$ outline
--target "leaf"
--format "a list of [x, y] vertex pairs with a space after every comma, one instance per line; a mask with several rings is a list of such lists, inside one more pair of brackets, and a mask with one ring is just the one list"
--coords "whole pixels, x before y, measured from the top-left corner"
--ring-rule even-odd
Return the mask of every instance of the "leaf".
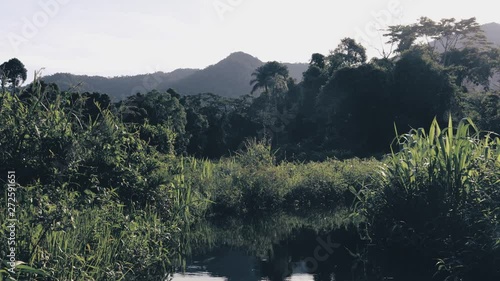
[[42, 270], [36, 269], [32, 267], [28, 266], [24, 264], [19, 264], [21, 265], [16, 265], [16, 267], [14, 267], [22, 272], [33, 274], [37, 274], [48, 278], [49, 274]]

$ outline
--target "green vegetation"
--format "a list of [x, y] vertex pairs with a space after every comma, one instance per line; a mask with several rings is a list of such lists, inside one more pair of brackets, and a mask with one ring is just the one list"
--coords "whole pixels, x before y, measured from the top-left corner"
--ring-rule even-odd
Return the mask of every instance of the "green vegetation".
[[[20, 276], [8, 274], [9, 278], [22, 279], [37, 278], [46, 275], [59, 280], [154, 280], [168, 273], [172, 267], [172, 259], [178, 255], [181, 229], [187, 227], [191, 218], [186, 209], [185, 204], [195, 207], [189, 200], [189, 189], [179, 184], [174, 171], [178, 166], [173, 155], [161, 154], [139, 137], [140, 133], [133, 126], [127, 127], [108, 109], [101, 109], [98, 103], [87, 103], [85, 97], [54, 95], [48, 90], [42, 92], [41, 84], [35, 83], [30, 91], [20, 96], [4, 92], [1, 97], [1, 134], [0, 141], [2, 148], [0, 155], [2, 173], [7, 175], [7, 171], [15, 171], [17, 176], [15, 189], [17, 226], [16, 247], [16, 261], [21, 261], [33, 268], [43, 270], [43, 274], [20, 270]], [[2, 223], [2, 237], [7, 237], [7, 210], [3, 208], [0, 216]], [[7, 243], [2, 243], [2, 256], [7, 256]], [[82, 114], [82, 112], [96, 112], [95, 116]], [[3, 189], [6, 198], [8, 189]], [[1, 268], [10, 268], [5, 263]]]
[[[18, 86], [26, 77], [25, 67], [16, 58], [0, 65], [2, 88], [0, 95], [0, 170], [5, 201], [11, 192], [4, 183], [9, 170], [16, 172], [16, 273], [12, 274], [5, 258], [11, 250], [2, 241], [0, 277], [9, 280], [159, 280], [172, 273], [198, 241], [210, 242], [230, 235], [232, 229], [238, 229], [227, 243], [235, 247], [247, 247], [262, 256], [276, 240], [266, 225], [284, 225], [279, 237], [291, 236], [295, 229], [310, 222], [317, 233], [323, 228], [356, 230], [358, 235], [379, 250], [392, 254], [404, 252], [436, 265], [436, 279], [495, 280], [499, 278], [500, 236], [500, 139], [498, 135], [500, 114], [498, 93], [488, 90], [489, 77], [498, 69], [500, 53], [482, 40], [476, 40], [477, 46], [459, 47], [458, 39], [482, 38], [474, 19], [459, 22], [444, 20], [437, 23], [423, 18], [415, 25], [391, 27], [387, 36], [397, 45], [397, 56], [367, 61], [364, 47], [346, 37], [330, 55], [314, 54], [301, 84], [290, 78], [286, 67], [276, 62], [261, 65], [254, 71], [253, 90], [260, 95], [231, 99], [208, 93], [184, 97], [172, 89], [133, 95], [118, 103], [112, 103], [107, 94], [62, 92], [56, 86], [37, 79], [23, 90]], [[0, 208], [1, 236], [8, 236], [8, 210]], [[416, 43], [423, 37], [446, 42], [441, 50], [436, 46]], [[238, 228], [243, 220], [251, 220], [255, 228]], [[482, 85], [484, 91], [474, 92], [470, 84]], [[223, 221], [226, 225], [213, 227], [213, 221]], [[248, 245], [248, 235], [255, 239], [255, 245]], [[394, 128], [404, 133], [394, 139]], [[320, 213], [323, 220], [318, 221], [312, 211]]]
[[1, 89], [3, 93], [8, 85], [14, 93], [18, 90], [16, 88], [27, 79], [27, 71], [23, 63], [16, 58], [13, 58], [8, 61], [1, 64], [0, 67], [0, 77]]
[[[195, 169], [185, 170], [186, 178], [190, 180], [190, 185], [209, 195], [213, 202], [210, 213], [248, 215], [253, 216], [258, 213], [265, 214], [287, 210], [297, 211], [307, 209], [339, 209], [351, 206], [355, 198], [351, 190], [359, 190], [365, 186], [370, 185], [377, 172], [378, 162], [374, 160], [367, 160], [363, 161], [356, 159], [341, 161], [332, 159], [319, 163], [314, 162], [306, 163], [277, 163], [274, 154], [266, 142], [258, 142], [254, 140], [248, 142], [243, 150], [234, 156], [222, 159], [212, 164], [206, 164]], [[200, 181], [197, 175], [202, 173], [202, 169], [206, 169], [205, 165], [210, 165], [210, 169], [213, 176]]]
[[383, 186], [378, 189], [362, 191], [361, 205], [370, 222], [376, 240], [384, 240], [390, 243], [392, 237], [399, 236], [400, 242], [410, 251], [422, 251], [439, 259], [439, 269], [454, 277], [487, 278], [493, 272], [498, 275], [498, 258], [500, 254], [500, 234], [499, 230], [500, 198], [500, 137], [491, 133], [481, 133], [469, 119], [462, 120], [455, 128], [450, 117], [448, 126], [442, 130], [435, 120], [428, 131], [422, 129], [414, 130], [396, 139], [401, 149], [389, 157], [382, 171]]

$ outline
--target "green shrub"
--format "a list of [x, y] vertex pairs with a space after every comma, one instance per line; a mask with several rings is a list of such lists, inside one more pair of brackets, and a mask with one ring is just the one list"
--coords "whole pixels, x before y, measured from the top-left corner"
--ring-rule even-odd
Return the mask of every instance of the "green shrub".
[[252, 166], [243, 165], [233, 159], [227, 159], [221, 161], [217, 167], [215, 176], [213, 201], [215, 202], [215, 209], [223, 212], [244, 213], [256, 211], [273, 210], [281, 207], [289, 188], [290, 174], [284, 167], [280, 166], [259, 164], [259, 170]]
[[498, 243], [499, 234], [500, 200], [498, 186], [500, 186], [500, 139], [493, 134], [484, 134], [478, 131], [470, 119], [463, 119], [455, 129], [450, 118], [447, 128], [441, 129], [435, 120], [428, 132], [423, 129], [414, 130], [397, 138], [400, 150], [389, 156], [381, 170], [383, 187], [378, 189], [365, 189], [360, 192], [361, 205], [372, 226], [372, 233], [379, 242], [388, 241], [395, 245], [410, 247], [407, 251], [423, 252], [436, 258], [441, 258], [439, 269], [453, 276], [484, 272], [500, 274], [495, 266], [499, 252]]
[[362, 160], [356, 159], [343, 161], [331, 160], [319, 163], [291, 163], [283, 162], [276, 164], [273, 153], [269, 145], [264, 142], [251, 141], [247, 145], [245, 150], [232, 157], [220, 160], [214, 167], [214, 176], [209, 180], [195, 184], [201, 189], [210, 189], [211, 199], [214, 203], [213, 210], [217, 213], [231, 213], [235, 214], [276, 211], [282, 209], [320, 208], [333, 209], [339, 207], [350, 206], [354, 200], [353, 191], [358, 191], [364, 186], [370, 185], [376, 179], [375, 174], [378, 161], [372, 160]]
[[379, 162], [371, 160], [364, 160], [354, 159], [342, 161], [332, 159], [322, 162], [312, 162], [304, 164], [297, 164], [297, 182], [292, 185], [290, 193], [287, 196], [287, 201], [297, 208], [308, 207], [329, 208], [333, 209], [339, 207], [350, 206], [354, 199], [353, 191], [360, 190], [363, 186], [371, 184], [374, 179], [375, 169], [372, 168]]

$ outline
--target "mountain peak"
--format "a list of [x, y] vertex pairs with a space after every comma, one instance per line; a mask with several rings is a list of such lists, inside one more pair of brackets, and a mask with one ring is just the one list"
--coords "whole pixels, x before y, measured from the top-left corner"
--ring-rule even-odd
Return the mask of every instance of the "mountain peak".
[[227, 58], [254, 58], [255, 60], [255, 57], [247, 53], [240, 51], [236, 51], [238, 52], [234, 52], [230, 54]]
[[253, 56], [244, 52], [238, 51], [240, 52], [234, 52], [232, 53], [221, 62], [228, 61], [229, 61], [247, 65], [251, 65], [253, 66], [263, 64], [260, 60]]
[[484, 24], [481, 26], [486, 27], [499, 27], [500, 29], [500, 23], [492, 22]]

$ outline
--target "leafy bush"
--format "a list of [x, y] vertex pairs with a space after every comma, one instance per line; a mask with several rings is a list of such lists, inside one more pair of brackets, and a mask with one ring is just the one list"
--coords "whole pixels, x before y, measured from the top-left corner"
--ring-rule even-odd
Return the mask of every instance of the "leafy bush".
[[[289, 163], [283, 162], [277, 165], [270, 147], [266, 142], [250, 141], [246, 146], [245, 150], [232, 157], [221, 160], [213, 166], [213, 177], [192, 184], [198, 190], [210, 195], [213, 202], [212, 209], [217, 213], [243, 214], [261, 212], [269, 212], [284, 209], [320, 208], [329, 209], [340, 207], [350, 206], [354, 200], [353, 190], [358, 191], [364, 186], [372, 184], [376, 170], [377, 161], [371, 160], [364, 161], [357, 159], [343, 161], [331, 160], [319, 163]], [[187, 178], [195, 178], [202, 172], [200, 170], [187, 172]]]
[[[15, 279], [63, 280], [159, 280], [172, 268], [174, 255], [180, 252], [181, 231], [185, 231], [192, 219], [194, 209], [206, 209], [206, 206], [197, 207], [196, 196], [202, 198], [203, 194], [192, 194], [189, 187], [182, 180], [182, 169], [175, 173], [176, 167], [175, 154], [162, 154], [139, 136], [141, 131], [156, 134], [155, 128], [127, 126], [109, 109], [101, 109], [98, 103], [92, 105], [98, 110], [89, 116], [83, 116], [85, 102], [75, 102], [76, 94], [44, 92], [37, 80], [30, 91], [18, 96], [5, 92], [0, 95], [0, 166], [2, 170], [16, 171], [19, 231], [16, 260], [26, 262], [16, 267], [17, 276], [7, 276]], [[162, 135], [175, 136], [167, 127], [160, 127]], [[6, 209], [0, 208], [0, 221], [5, 222]], [[6, 256], [6, 243], [0, 246], [2, 257]], [[0, 274], [7, 274], [2, 264]], [[5, 227], [1, 228], [0, 235], [4, 236]], [[7, 191], [2, 183], [2, 193]], [[167, 143], [165, 148], [172, 146]]]
[[[116, 188], [120, 201], [143, 206], [147, 203], [155, 202], [155, 207], [164, 208], [168, 193], [165, 188], [169, 180], [165, 166], [169, 164], [155, 150], [139, 137], [139, 132], [131, 132], [109, 109], [101, 110], [97, 119], [86, 122], [77, 114], [80, 110], [70, 105], [63, 95], [56, 96], [55, 100], [47, 99], [48, 93], [37, 91], [31, 96], [20, 100], [18, 96], [7, 93], [2, 94], [0, 113], [0, 143], [3, 149], [0, 153], [0, 166], [4, 169], [15, 170], [23, 186], [39, 180], [47, 194], [59, 194], [61, 186], [66, 190], [82, 192], [89, 190], [96, 193], [103, 193]], [[163, 175], [157, 171], [164, 170]]]
[[306, 207], [325, 207], [332, 208], [348, 206], [353, 202], [355, 198], [352, 191], [356, 191], [367, 185], [372, 184], [375, 179], [375, 173], [378, 162], [373, 160], [364, 160], [354, 159], [342, 161], [330, 159], [324, 162], [301, 164], [297, 165], [297, 178], [299, 179], [293, 186], [290, 193], [287, 195], [287, 199], [295, 208]]

